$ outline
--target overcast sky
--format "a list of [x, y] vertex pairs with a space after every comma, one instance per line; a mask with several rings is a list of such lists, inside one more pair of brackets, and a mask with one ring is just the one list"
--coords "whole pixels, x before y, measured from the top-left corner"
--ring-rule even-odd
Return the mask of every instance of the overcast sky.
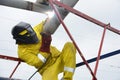
[[[0, 54], [5, 55], [17, 57], [17, 45], [16, 47], [15, 42], [12, 38], [11, 31], [12, 27], [21, 21], [24, 21], [29, 23], [33, 26], [34, 26], [47, 17], [46, 16], [46, 15], [40, 13], [34, 12], [18, 9], [1, 6], [0, 7], [0, 23], [1, 27], [0, 32]], [[90, 59], [97, 56], [99, 48], [99, 46], [103, 30], [103, 28], [92, 23], [75, 15], [71, 13], [65, 18], [65, 20], [64, 21], [80, 49], [86, 59]], [[119, 11], [120, 5], [120, 1], [118, 0], [79, 0], [79, 1], [74, 8], [80, 11], [81, 12], [86, 14], [105, 23], [110, 23], [112, 27], [113, 27], [120, 30], [120, 9]], [[97, 76], [98, 80], [120, 80], [120, 54], [111, 57], [100, 61], [97, 73]], [[114, 33], [108, 30], [107, 31], [105, 37], [104, 43], [101, 55], [120, 49], [120, 35]], [[62, 48], [65, 42], [70, 40], [63, 27], [61, 26], [60, 25], [56, 32], [52, 35], [53, 39], [52, 44], [58, 48], [60, 50], [62, 50]], [[13, 77], [16, 78], [28, 79], [35, 71], [36, 70], [35, 68], [24, 63], [21, 63]], [[17, 63], [17, 62], [0, 59], [0, 76], [5, 77], [9, 77]], [[92, 77], [86, 66], [82, 66], [78, 68], [75, 70], [74, 80], [92, 80]], [[33, 79], [31, 80], [38, 80], [41, 78], [38, 73], [33, 77]], [[77, 62], [75, 63], [82, 62], [82, 60], [78, 53], [77, 52]], [[92, 70], [94, 71], [94, 69], [95, 63], [91, 63], [89, 64]], [[61, 77], [62, 73], [58, 76]]]

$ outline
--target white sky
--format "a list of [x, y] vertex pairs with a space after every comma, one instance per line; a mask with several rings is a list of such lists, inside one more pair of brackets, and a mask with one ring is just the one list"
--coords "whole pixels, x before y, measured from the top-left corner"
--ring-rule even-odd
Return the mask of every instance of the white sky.
[[[12, 39], [11, 32], [12, 27], [21, 21], [29, 22], [32, 26], [36, 25], [37, 24], [42, 20], [46, 18], [47, 17], [43, 14], [28, 11], [19, 9], [11, 8], [0, 6], [0, 23], [1, 27], [0, 32], [0, 54], [5, 55], [7, 55], [17, 57], [17, 47], [14, 43], [16, 42]], [[75, 15], [70, 13], [65, 19], [64, 21], [68, 28], [83, 54], [86, 59], [89, 59], [97, 56], [99, 47], [99, 44], [101, 39], [103, 28], [100, 27]], [[74, 8], [90, 16], [103, 22], [107, 24], [108, 23], [110, 22], [111, 26], [120, 30], [120, 9], [119, 11], [120, 5], [120, 1], [118, 0], [80, 0]], [[97, 76], [98, 80], [120, 80], [120, 59], [120, 55], [116, 55], [116, 56], [111, 57], [100, 61], [99, 66], [97, 73]], [[107, 30], [103, 47], [101, 55], [107, 53], [120, 49], [120, 35], [118, 35], [112, 32]], [[62, 26], [60, 26], [54, 34], [52, 44], [56, 46], [57, 48], [61, 50], [63, 46], [66, 41], [70, 41], [69, 37], [67, 35]], [[27, 79], [35, 72], [35, 68], [34, 68], [31, 66], [26, 65], [28, 64], [22, 63], [18, 68], [16, 72], [13, 77], [18, 78]], [[15, 66], [16, 66], [17, 62], [0, 59], [0, 76], [7, 77], [9, 77], [11, 73]], [[77, 68], [74, 76], [74, 80], [92, 80], [92, 76], [91, 75], [86, 67], [87, 66], [82, 66], [78, 68]], [[75, 63], [82, 62], [82, 60], [78, 53], [77, 52], [77, 62]], [[38, 80], [41, 78], [38, 73], [33, 78], [32, 80]], [[92, 64], [89, 64], [93, 71], [94, 69], [95, 63], [90, 63]]]

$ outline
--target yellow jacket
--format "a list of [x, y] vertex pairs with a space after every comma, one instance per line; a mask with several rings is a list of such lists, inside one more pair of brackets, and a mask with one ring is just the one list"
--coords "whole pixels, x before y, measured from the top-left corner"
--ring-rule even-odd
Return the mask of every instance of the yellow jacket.
[[[55, 62], [56, 58], [60, 55], [60, 51], [55, 48], [56, 47], [50, 46], [50, 53], [40, 52], [39, 50], [41, 46], [42, 41], [41, 40], [42, 36], [41, 38], [40, 32], [41, 33], [43, 29], [44, 21], [41, 22], [41, 23], [34, 27], [34, 31], [35, 31], [37, 36], [39, 40], [39, 42], [35, 44], [18, 44], [18, 57], [22, 60], [26, 62], [28, 64], [36, 67], [37, 68], [41, 67], [44, 63], [41, 61], [40, 60], [38, 57], [38, 54], [40, 54], [44, 57], [46, 58], [47, 61], [45, 61], [50, 63], [48, 63], [44, 66], [42, 67], [46, 67], [45, 66], [47, 67], [43, 69], [45, 69], [50, 65], [51, 65]], [[49, 61], [47, 60], [49, 56], [50, 57], [52, 58], [48, 60], [51, 60]], [[41, 69], [41, 72], [45, 71]]]

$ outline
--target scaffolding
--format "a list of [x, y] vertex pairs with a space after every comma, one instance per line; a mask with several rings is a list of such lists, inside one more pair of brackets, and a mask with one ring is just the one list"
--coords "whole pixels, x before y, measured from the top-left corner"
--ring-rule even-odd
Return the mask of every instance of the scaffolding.
[[[68, 35], [71, 40], [75, 46], [79, 54], [83, 61], [83, 62], [76, 64], [76, 67], [83, 66], [81, 65], [86, 65], [86, 66], [90, 72], [93, 78], [92, 80], [97, 80], [96, 76], [98, 65], [99, 67], [99, 60], [102, 59], [115, 55], [119, 54], [120, 52], [120, 50], [118, 50], [108, 53], [104, 55], [101, 55], [101, 53], [102, 47], [104, 43], [102, 42], [104, 42], [105, 34], [107, 29], [119, 35], [120, 35], [120, 30], [114, 28], [109, 24], [111, 23], [106, 24], [89, 16], [75, 9], [74, 9], [71, 7], [60, 2], [56, 0], [49, 0], [49, 3], [53, 9], [60, 22]], [[94, 58], [87, 60], [86, 60], [78, 46], [73, 38], [71, 34], [67, 28], [67, 27], [63, 21], [56, 7], [54, 6], [56, 5], [60, 7], [62, 7], [68, 11], [80, 17], [84, 18], [84, 19], [89, 21], [100, 26], [100, 27], [104, 28], [101, 39], [100, 46], [99, 44], [98, 56]], [[13, 71], [10, 75], [9, 78], [13, 78], [12, 77], [20, 64], [22, 63], [20, 62], [25, 62], [19, 59], [20, 58], [13, 57], [2, 55], [0, 55], [0, 58], [4, 59], [9, 60], [17, 61], [18, 63]], [[89, 65], [89, 63], [93, 62], [96, 61], [96, 63], [95, 67], [94, 72], [92, 70]]]

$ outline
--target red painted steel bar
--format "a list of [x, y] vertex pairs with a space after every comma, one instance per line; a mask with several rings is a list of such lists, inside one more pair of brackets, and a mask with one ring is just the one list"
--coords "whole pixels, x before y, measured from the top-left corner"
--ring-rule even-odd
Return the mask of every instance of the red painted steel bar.
[[85, 63], [87, 67], [94, 79], [94, 80], [98, 80], [97, 79], [92, 71], [92, 70], [85, 59], [82, 53], [76, 43], [68, 30], [61, 17], [59, 13], [53, 4], [52, 0], [49, 0], [49, 2], [56, 14], [61, 23], [66, 31], [68, 35], [72, 41], [79, 53], [81, 57]]
[[17, 69], [21, 62], [20, 60], [11, 74], [9, 78], [11, 79], [13, 75]]
[[[103, 32], [100, 45], [98, 53], [98, 57], [97, 58], [95, 67], [94, 71], [94, 75], [96, 75], [97, 71], [100, 58], [100, 56], [103, 44], [104, 40], [107, 27], [109, 27], [111, 25], [109, 24], [105, 26]], [[92, 79], [94, 80], [94, 78]]]
[[18, 58], [14, 57], [7, 56], [3, 55], [0, 55], [0, 58], [3, 59], [16, 61], [19, 61], [24, 62]]
[[[104, 23], [93, 18], [81, 12], [70, 7], [60, 2], [55, 0], [53, 3], [64, 8], [69, 11], [87, 20], [100, 26], [104, 28], [107, 24]], [[110, 26], [106, 28], [111, 31], [120, 35], [120, 30], [114, 28]]]
[[15, 68], [10, 75], [9, 78], [12, 78], [13, 75], [17, 69], [21, 62], [24, 62], [18, 58], [14, 57], [7, 56], [3, 55], [0, 55], [0, 58], [3, 59], [15, 61], [18, 61], [18, 63]]

